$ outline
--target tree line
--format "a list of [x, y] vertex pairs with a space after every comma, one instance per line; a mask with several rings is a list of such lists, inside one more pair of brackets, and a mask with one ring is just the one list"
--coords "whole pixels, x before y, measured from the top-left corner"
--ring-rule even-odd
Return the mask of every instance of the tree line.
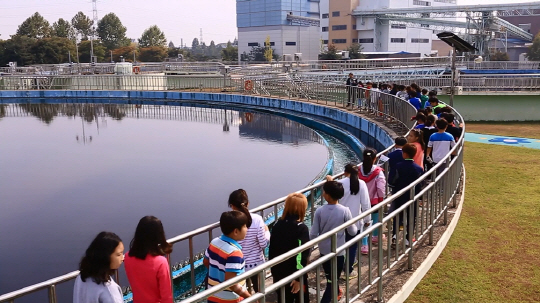
[[[91, 59], [92, 48], [96, 62], [119, 62], [123, 57], [125, 61], [152, 62], [160, 62], [168, 58], [177, 58], [181, 54], [184, 60], [193, 61], [204, 61], [213, 60], [236, 61], [238, 55], [237, 48], [234, 43], [229, 42], [226, 47], [217, 46], [212, 40], [208, 46], [204, 43], [200, 43], [196, 37], [193, 41], [191, 49], [184, 47], [175, 47], [172, 41], [168, 44], [164, 32], [156, 25], [148, 27], [136, 41], [131, 39], [126, 36], [127, 29], [116, 14], [112, 13], [107, 14], [99, 20], [96, 27], [91, 19], [82, 12], [78, 12], [70, 21], [60, 18], [51, 25], [43, 16], [36, 12], [19, 25], [16, 33], [6, 40], [0, 40], [0, 66], [5, 66], [10, 62], [16, 62], [20, 66], [36, 64], [56, 64], [72, 62], [89, 63]], [[89, 41], [94, 37], [94, 41]]]

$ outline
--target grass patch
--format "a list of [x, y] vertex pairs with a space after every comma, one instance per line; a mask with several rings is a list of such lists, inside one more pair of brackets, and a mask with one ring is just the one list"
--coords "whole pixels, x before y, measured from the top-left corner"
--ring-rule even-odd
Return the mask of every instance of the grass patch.
[[533, 122], [510, 122], [506, 123], [496, 122], [492, 123], [484, 122], [466, 122], [466, 131], [469, 132], [484, 134], [506, 136], [522, 137], [525, 138], [540, 139], [540, 122], [537, 123]]
[[540, 178], [536, 164], [540, 156], [540, 150], [467, 142], [465, 149], [465, 163], [467, 174], [467, 184], [464, 205], [460, 220], [454, 233], [447, 246], [432, 268], [406, 302], [460, 302], [490, 303], [497, 302], [540, 302], [540, 206], [538, 202], [540, 195]]

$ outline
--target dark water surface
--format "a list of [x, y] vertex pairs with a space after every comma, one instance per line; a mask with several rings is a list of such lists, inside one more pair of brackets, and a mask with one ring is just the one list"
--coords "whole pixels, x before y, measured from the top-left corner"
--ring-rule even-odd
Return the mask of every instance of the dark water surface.
[[[281, 117], [260, 113], [248, 113], [214, 108], [84, 104], [35, 104], [31, 105], [2, 105], [0, 119], [0, 295], [77, 269], [79, 260], [92, 239], [100, 230], [114, 231], [122, 238], [127, 248], [139, 219], [146, 215], [154, 215], [162, 220], [168, 238], [217, 221], [221, 212], [226, 211], [228, 194], [235, 189], [244, 188], [249, 194], [252, 207], [266, 203], [306, 186], [321, 172], [327, 160], [328, 150], [314, 131], [296, 122]], [[47, 297], [44, 292], [38, 297], [42, 301]], [[68, 301], [68, 295], [59, 295]]]

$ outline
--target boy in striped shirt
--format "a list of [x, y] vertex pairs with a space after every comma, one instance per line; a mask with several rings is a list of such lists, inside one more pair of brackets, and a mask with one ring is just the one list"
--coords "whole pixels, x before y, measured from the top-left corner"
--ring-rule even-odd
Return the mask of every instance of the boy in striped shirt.
[[[220, 220], [220, 225], [223, 235], [212, 240], [209, 246], [205, 252], [205, 256], [203, 262], [208, 269], [208, 288], [215, 286], [227, 280], [231, 279], [244, 272], [245, 265], [241, 246], [238, 242], [246, 237], [248, 217], [242, 212], [233, 210], [222, 214]], [[226, 303], [239, 302], [244, 299], [250, 297], [250, 295], [245, 286], [245, 280], [213, 295], [208, 298], [208, 303]]]

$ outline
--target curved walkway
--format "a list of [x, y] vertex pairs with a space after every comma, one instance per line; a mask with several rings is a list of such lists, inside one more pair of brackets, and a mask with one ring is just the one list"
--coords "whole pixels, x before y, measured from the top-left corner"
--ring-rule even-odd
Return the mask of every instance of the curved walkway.
[[502, 136], [498, 136], [483, 134], [471, 133], [467, 132], [465, 136], [465, 141], [470, 142], [490, 144], [504, 145], [517, 146], [538, 149], [540, 149], [540, 139], [525, 138], [515, 137]]

